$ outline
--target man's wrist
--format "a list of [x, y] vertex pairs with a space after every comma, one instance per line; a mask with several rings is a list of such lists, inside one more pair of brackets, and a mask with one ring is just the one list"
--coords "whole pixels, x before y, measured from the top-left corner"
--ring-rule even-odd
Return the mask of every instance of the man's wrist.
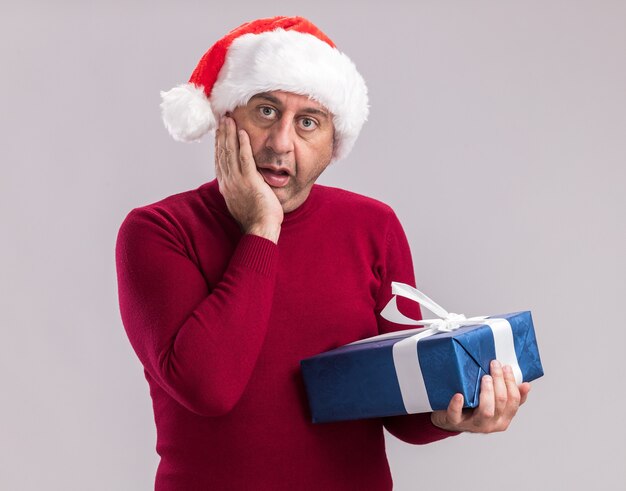
[[261, 225], [256, 225], [251, 227], [244, 232], [247, 234], [259, 236], [267, 239], [277, 244], [281, 229], [281, 225], [274, 225], [265, 224]]

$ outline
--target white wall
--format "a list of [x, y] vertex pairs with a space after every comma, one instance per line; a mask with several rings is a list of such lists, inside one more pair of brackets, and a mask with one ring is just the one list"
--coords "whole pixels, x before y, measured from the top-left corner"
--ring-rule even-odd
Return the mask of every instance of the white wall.
[[157, 461], [151, 403], [141, 367], [125, 336], [118, 312], [113, 246], [120, 222], [130, 209], [212, 180], [212, 142], [188, 146], [171, 141], [159, 118], [159, 91], [186, 81], [201, 55], [217, 38], [246, 20], [274, 15], [304, 15], [316, 23], [354, 60], [370, 86], [371, 116], [349, 160], [328, 169], [321, 182], [373, 196], [393, 205], [403, 222], [413, 250], [418, 285], [450, 310], [475, 315], [532, 309], [546, 377], [535, 381], [529, 399], [507, 432], [489, 436], [465, 435], [419, 448], [388, 438], [388, 451], [397, 490], [427, 489], [572, 489], [617, 489], [625, 486], [623, 347], [626, 343], [622, 308], [625, 286], [624, 190], [626, 155], [626, 3], [618, 1], [513, 1], [315, 2], [276, 1], [271, 9], [256, 2], [127, 2], [117, 0], [86, 5], [79, 2], [23, 2], [0, 6], [0, 166], [1, 267], [0, 322], [3, 349], [0, 358], [0, 489], [15, 490], [135, 490], [152, 488]]

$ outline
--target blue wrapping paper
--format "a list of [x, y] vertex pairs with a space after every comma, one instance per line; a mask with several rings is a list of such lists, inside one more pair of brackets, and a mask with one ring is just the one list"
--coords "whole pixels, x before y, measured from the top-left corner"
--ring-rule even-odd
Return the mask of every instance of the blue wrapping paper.
[[[357, 344], [346, 345], [301, 361], [301, 368], [311, 411], [312, 421], [316, 423], [410, 414], [406, 408], [394, 363], [393, 345], [415, 334], [399, 331], [390, 338], [364, 340]], [[453, 395], [458, 392], [463, 394], [466, 407], [476, 407], [479, 402], [480, 381], [482, 376], [489, 373], [489, 362], [497, 357], [492, 329], [486, 324], [461, 326], [451, 332], [440, 332], [419, 340], [415, 352], [421, 372], [431, 410], [446, 409]], [[526, 311], [488, 317], [505, 319], [510, 323], [516, 357], [524, 381], [531, 381], [543, 375], [531, 313]]]

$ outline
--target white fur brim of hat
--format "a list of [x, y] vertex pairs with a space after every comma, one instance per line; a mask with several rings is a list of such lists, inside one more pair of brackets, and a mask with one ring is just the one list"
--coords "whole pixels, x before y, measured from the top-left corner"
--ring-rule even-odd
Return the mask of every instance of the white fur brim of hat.
[[208, 99], [203, 88], [190, 83], [180, 85], [166, 92], [161, 92], [162, 101], [161, 106], [163, 120], [167, 129], [175, 140], [187, 142], [199, 141], [203, 135], [215, 129], [217, 119], [223, 114], [247, 103], [254, 94], [278, 90], [309, 96], [327, 108], [333, 115], [336, 142], [333, 157], [334, 162], [344, 158], [352, 148], [368, 115], [369, 109], [366, 85], [352, 61], [344, 54], [312, 35], [290, 30], [277, 29], [273, 31], [256, 34], [245, 34], [235, 39], [227, 51], [226, 59]]

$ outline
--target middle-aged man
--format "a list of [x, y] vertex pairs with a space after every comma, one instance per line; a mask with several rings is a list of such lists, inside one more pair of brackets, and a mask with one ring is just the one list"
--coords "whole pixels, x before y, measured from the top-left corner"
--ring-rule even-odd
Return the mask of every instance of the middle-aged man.
[[[120, 229], [116, 249], [120, 307], [125, 330], [144, 368], [153, 402], [159, 460], [155, 490], [389, 490], [393, 485], [385, 452], [383, 428], [407, 443], [424, 444], [466, 431], [487, 433], [506, 429], [531, 387], [527, 382], [518, 387], [509, 368], [492, 362], [491, 375], [483, 377], [479, 407], [464, 411], [462, 395], [453, 396], [447, 411], [312, 425], [299, 365], [300, 360], [356, 340], [399, 329], [378, 315], [391, 297], [391, 281], [415, 284], [410, 249], [399, 221], [388, 205], [347, 191], [314, 184], [327, 165], [348, 155], [369, 112], [366, 85], [351, 61], [314, 25], [302, 18], [275, 17], [246, 23], [226, 35], [207, 51], [188, 82], [162, 94], [163, 119], [176, 140], [193, 141], [215, 129], [215, 180], [129, 212]], [[417, 304], [400, 304], [406, 314], [421, 319]]]

